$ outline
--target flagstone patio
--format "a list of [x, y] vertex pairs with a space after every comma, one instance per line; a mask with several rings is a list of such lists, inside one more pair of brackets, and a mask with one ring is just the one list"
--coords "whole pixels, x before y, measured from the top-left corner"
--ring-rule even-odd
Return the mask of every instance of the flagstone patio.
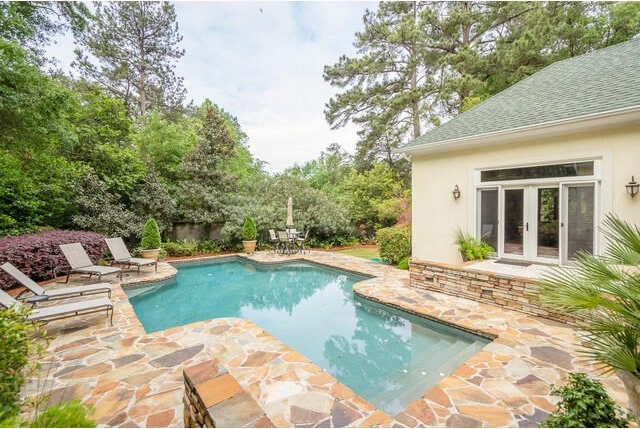
[[[208, 320], [146, 335], [122, 289], [133, 283], [171, 277], [176, 269], [168, 263], [160, 263], [157, 274], [147, 271], [138, 278], [134, 271], [126, 274], [121, 286], [116, 284], [112, 298], [115, 305], [114, 323], [112, 327], [102, 314], [53, 322], [45, 326], [53, 338], [42, 361], [42, 371], [28, 382], [28, 395], [51, 391], [51, 401], [76, 398], [95, 407], [93, 417], [99, 425], [125, 427], [178, 427], [183, 425], [183, 369], [215, 359], [223, 364], [245, 392], [251, 395], [275, 426], [367, 427], [374, 426], [414, 427], [432, 426], [475, 427], [535, 427], [553, 408], [553, 399], [549, 395], [550, 384], [561, 383], [570, 371], [587, 372], [600, 379], [614, 399], [622, 406], [627, 405], [623, 385], [616, 377], [599, 375], [578, 358], [575, 332], [569, 326], [461, 298], [409, 288], [408, 273], [390, 266], [332, 252], [313, 251], [307, 254], [291, 256], [259, 251], [249, 258], [263, 262], [278, 262], [298, 258], [375, 276], [354, 286], [354, 291], [359, 295], [472, 331], [494, 336], [494, 340], [397, 416], [389, 416], [378, 410], [309, 360], [250, 321], [234, 318]], [[73, 282], [87, 281], [78, 277]]]

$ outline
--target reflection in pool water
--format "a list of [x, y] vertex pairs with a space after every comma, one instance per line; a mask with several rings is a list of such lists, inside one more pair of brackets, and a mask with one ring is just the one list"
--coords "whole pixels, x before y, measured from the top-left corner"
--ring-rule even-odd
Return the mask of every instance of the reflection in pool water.
[[396, 414], [485, 345], [486, 339], [357, 297], [352, 293], [352, 285], [366, 277], [305, 262], [271, 265], [263, 265], [239, 258], [227, 258], [204, 264], [180, 265], [176, 279], [155, 284], [126, 289], [137, 316], [148, 333], [201, 320], [224, 317], [241, 317], [252, 321], [303, 354], [374, 405], [392, 415]]

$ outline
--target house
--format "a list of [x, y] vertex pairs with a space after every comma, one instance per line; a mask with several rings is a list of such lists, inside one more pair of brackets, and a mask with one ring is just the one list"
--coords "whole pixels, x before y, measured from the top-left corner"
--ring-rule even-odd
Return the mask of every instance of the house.
[[599, 253], [604, 245], [598, 227], [605, 214], [612, 212], [630, 222], [640, 225], [640, 196], [631, 197], [639, 189], [633, 182], [640, 182], [640, 37], [629, 41], [554, 63], [409, 143], [399, 150], [411, 157], [413, 197], [413, 260], [459, 265], [462, 260], [454, 241], [458, 230], [483, 238], [495, 248], [496, 258], [569, 265], [578, 250]]

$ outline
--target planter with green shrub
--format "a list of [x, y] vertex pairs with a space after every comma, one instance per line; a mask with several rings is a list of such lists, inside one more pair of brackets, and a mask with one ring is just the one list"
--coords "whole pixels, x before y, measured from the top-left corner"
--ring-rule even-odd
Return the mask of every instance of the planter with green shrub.
[[458, 245], [463, 261], [468, 261], [486, 259], [496, 250], [483, 240], [478, 240], [471, 236], [466, 235], [460, 231], [457, 236], [456, 243]]
[[156, 221], [151, 217], [144, 225], [140, 246], [141, 248], [140, 253], [140, 257], [157, 260], [159, 256], [161, 245], [161, 238], [159, 229]]
[[242, 229], [242, 233], [244, 252], [248, 254], [252, 253], [255, 251], [257, 240], [256, 241], [257, 234], [257, 230], [255, 222], [252, 217], [247, 217], [243, 225]]

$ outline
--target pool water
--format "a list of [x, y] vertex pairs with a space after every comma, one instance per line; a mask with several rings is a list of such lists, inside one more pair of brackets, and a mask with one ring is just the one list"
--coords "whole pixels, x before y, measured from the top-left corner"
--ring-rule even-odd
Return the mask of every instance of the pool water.
[[146, 332], [152, 332], [207, 319], [226, 317], [238, 317], [250, 320], [303, 354], [374, 405], [391, 415], [397, 414], [490, 341], [484, 338], [357, 297], [352, 290], [353, 284], [367, 277], [306, 262], [296, 262], [273, 265], [260, 264], [240, 258], [226, 258], [218, 261], [178, 266], [177, 278], [168, 281], [125, 289], [131, 303]]

